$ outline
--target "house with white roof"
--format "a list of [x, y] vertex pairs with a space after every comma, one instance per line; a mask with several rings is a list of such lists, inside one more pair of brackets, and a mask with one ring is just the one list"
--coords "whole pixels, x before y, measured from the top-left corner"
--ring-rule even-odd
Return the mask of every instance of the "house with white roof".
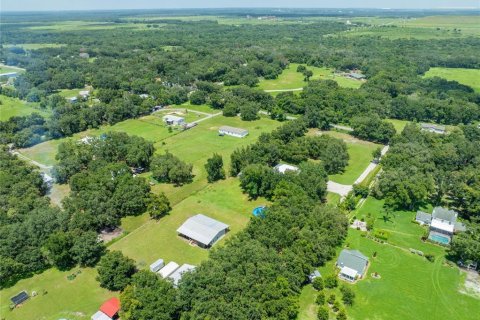
[[284, 174], [288, 171], [295, 172], [299, 171], [299, 168], [295, 166], [287, 164], [279, 164], [274, 167], [274, 169], [278, 172]]
[[202, 214], [198, 214], [188, 219], [177, 229], [177, 233], [181, 236], [196, 243], [199, 247], [207, 248], [211, 247], [214, 243], [224, 236], [229, 229], [228, 225], [216, 220], [206, 216]]
[[184, 274], [188, 272], [192, 272], [197, 267], [189, 264], [184, 264], [181, 266], [168, 276], [168, 278], [172, 280], [175, 287], [177, 287], [179, 282]]
[[184, 124], [185, 123], [185, 119], [182, 117], [177, 116], [173, 115], [166, 115], [161, 119], [168, 125], [177, 125], [179, 126]]
[[465, 225], [457, 220], [458, 214], [457, 212], [441, 207], [434, 207], [432, 214], [430, 214], [420, 211], [417, 212], [415, 219], [419, 224], [424, 225], [428, 225], [430, 230], [428, 238], [433, 241], [446, 245], [450, 243], [454, 234], [454, 233], [464, 231], [466, 230]]
[[179, 265], [176, 263], [172, 261], [170, 262], [158, 271], [158, 274], [164, 279], [168, 277], [173, 273], [179, 268]]

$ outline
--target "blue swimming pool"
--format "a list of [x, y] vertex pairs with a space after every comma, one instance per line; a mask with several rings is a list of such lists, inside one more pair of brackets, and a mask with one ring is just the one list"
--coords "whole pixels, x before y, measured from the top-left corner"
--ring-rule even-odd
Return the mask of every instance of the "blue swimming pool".
[[448, 245], [450, 242], [450, 238], [446, 236], [443, 236], [439, 234], [430, 234], [429, 237], [429, 239], [435, 242], [440, 243], [446, 245]]
[[252, 212], [255, 217], [259, 217], [264, 218], [264, 214], [265, 206], [258, 206], [260, 207], [256, 207], [253, 211], [254, 212]]

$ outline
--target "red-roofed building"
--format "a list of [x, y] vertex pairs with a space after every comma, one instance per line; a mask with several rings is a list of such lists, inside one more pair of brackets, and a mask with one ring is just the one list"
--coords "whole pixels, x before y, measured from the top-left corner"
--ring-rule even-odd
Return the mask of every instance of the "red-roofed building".
[[94, 320], [118, 319], [118, 313], [120, 310], [120, 302], [118, 298], [114, 297], [113, 297], [102, 304], [98, 312], [97, 312], [93, 315], [91, 319]]

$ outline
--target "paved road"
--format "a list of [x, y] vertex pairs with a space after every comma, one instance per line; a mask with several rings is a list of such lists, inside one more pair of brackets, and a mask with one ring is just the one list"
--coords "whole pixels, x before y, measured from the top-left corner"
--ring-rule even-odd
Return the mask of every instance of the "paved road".
[[[339, 194], [343, 199], [353, 188], [353, 185], [343, 185], [332, 181], [328, 181], [327, 186], [327, 191]], [[373, 163], [372, 161], [362, 173], [356, 180], [353, 184], [358, 184], [362, 182], [378, 165], [378, 163]], [[389, 148], [388, 144], [387, 146], [382, 147], [381, 153], [382, 157], [386, 154]]]

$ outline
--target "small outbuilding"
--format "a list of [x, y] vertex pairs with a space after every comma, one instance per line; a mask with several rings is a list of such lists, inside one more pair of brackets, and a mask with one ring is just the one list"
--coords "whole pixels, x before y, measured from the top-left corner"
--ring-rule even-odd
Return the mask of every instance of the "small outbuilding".
[[164, 279], [171, 275], [173, 272], [179, 268], [179, 265], [176, 263], [172, 261], [170, 262], [162, 268], [158, 272], [163, 279], [164, 277]]
[[29, 297], [28, 293], [25, 291], [21, 291], [21, 292], [14, 296], [10, 299], [12, 303], [16, 306], [17, 306], [27, 300]]
[[348, 75], [348, 77], [356, 80], [362, 80], [366, 78], [366, 76], [360, 73], [356, 72], [350, 72]]
[[287, 164], [279, 164], [274, 167], [277, 172], [284, 174], [288, 171], [295, 172], [299, 171], [299, 168], [295, 166]]
[[336, 264], [340, 271], [339, 276], [340, 278], [348, 281], [353, 282], [357, 279], [363, 277], [368, 265], [369, 261], [367, 257], [357, 250], [351, 250], [343, 249], [340, 254]]
[[161, 119], [168, 125], [177, 125], [179, 126], [184, 124], [185, 123], [185, 119], [182, 117], [177, 116], [173, 115], [166, 115]]
[[182, 277], [185, 273], [193, 271], [196, 267], [192, 265], [186, 264], [184, 264], [181, 266], [168, 276], [168, 278], [172, 280], [175, 287], [179, 285], [178, 284]]
[[157, 272], [164, 267], [164, 260], [162, 259], [158, 259], [150, 265], [150, 271], [155, 272]]
[[118, 298], [114, 297], [104, 302], [99, 309], [91, 318], [91, 320], [115, 320], [119, 318], [120, 305], [120, 301]]
[[426, 123], [422, 123], [420, 126], [422, 131], [425, 131], [438, 134], [445, 134], [446, 132], [446, 127], [441, 125], [430, 124]]
[[221, 126], [218, 131], [220, 135], [227, 135], [235, 137], [242, 138], [248, 135], [249, 133], [249, 131], [245, 129], [238, 128], [227, 126]]
[[313, 271], [308, 277], [310, 282], [313, 282], [315, 278], [322, 277], [320, 272], [317, 269]]
[[177, 233], [181, 236], [188, 239], [193, 241], [201, 247], [206, 248], [210, 247], [223, 236], [224, 236], [229, 229], [228, 225], [216, 220], [206, 216], [202, 214], [198, 214], [188, 219], [177, 229]]

